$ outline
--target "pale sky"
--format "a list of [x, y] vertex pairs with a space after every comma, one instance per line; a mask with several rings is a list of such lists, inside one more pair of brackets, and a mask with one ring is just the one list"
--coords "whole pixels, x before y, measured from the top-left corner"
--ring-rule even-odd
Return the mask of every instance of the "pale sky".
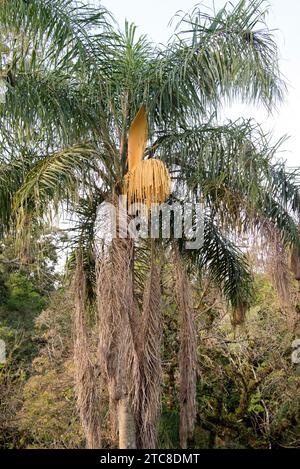
[[[274, 135], [274, 141], [286, 134], [291, 137], [284, 144], [283, 148], [284, 152], [281, 156], [286, 159], [289, 166], [300, 165], [300, 121], [298, 117], [300, 108], [300, 0], [269, 0], [270, 12], [267, 21], [271, 29], [277, 29], [274, 33], [280, 50], [280, 64], [281, 70], [288, 84], [288, 92], [285, 102], [269, 117], [264, 110], [242, 105], [236, 105], [225, 111], [227, 118], [234, 119], [241, 117], [247, 118], [252, 117], [262, 124], [265, 131], [271, 131]], [[155, 43], [165, 43], [172, 34], [172, 27], [168, 27], [169, 21], [177, 11], [181, 10], [186, 12], [190, 10], [197, 4], [197, 0], [104, 0], [100, 2], [108, 8], [113, 14], [120, 26], [124, 25], [125, 18], [139, 26], [138, 33], [147, 34]], [[203, 4], [208, 7], [214, 7], [218, 10], [225, 5], [226, 0], [204, 0]], [[237, 0], [231, 0], [235, 4]]]

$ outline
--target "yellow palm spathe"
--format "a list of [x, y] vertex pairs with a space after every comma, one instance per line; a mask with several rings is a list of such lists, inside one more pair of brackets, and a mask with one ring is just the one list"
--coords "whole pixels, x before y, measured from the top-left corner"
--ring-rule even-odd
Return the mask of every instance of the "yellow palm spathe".
[[144, 106], [141, 106], [129, 129], [128, 142], [128, 172], [125, 177], [124, 186], [124, 191], [128, 198], [128, 203], [144, 203], [149, 209], [152, 203], [163, 203], [169, 197], [171, 190], [171, 181], [169, 173], [166, 167], [162, 161], [155, 159], [142, 160], [145, 151], [148, 134], [148, 127], [146, 111]]
[[134, 171], [134, 170], [138, 164], [143, 158], [145, 150], [148, 137], [148, 125], [146, 111], [144, 105], [142, 105], [135, 117], [130, 127], [128, 135], [128, 172]]

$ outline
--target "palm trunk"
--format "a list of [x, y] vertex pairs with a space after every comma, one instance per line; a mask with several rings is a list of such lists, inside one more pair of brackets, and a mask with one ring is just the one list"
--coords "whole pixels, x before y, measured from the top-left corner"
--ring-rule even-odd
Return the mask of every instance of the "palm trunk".
[[119, 438], [119, 449], [136, 449], [136, 429], [135, 420], [128, 397], [124, 396], [119, 402], [118, 407], [118, 416]]

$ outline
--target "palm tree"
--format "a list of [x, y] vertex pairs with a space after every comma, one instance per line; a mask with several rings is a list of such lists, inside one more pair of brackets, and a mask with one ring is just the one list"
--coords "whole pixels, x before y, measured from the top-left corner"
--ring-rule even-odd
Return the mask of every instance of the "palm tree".
[[[174, 283], [181, 327], [179, 364], [181, 417], [180, 432], [181, 444], [184, 448], [193, 429], [196, 411], [197, 338], [188, 275], [190, 270], [196, 283], [207, 272], [224, 293], [231, 307], [234, 324], [240, 324], [251, 301], [252, 281], [250, 269], [244, 254], [233, 242], [235, 235], [265, 233], [266, 224], [279, 233], [282, 244], [300, 247], [297, 226], [300, 208], [296, 172], [289, 172], [283, 164], [274, 162], [276, 148], [255, 122], [242, 120], [219, 125], [222, 103], [237, 98], [273, 109], [282, 99], [285, 88], [278, 69], [277, 47], [264, 20], [266, 12], [263, 0], [239, 1], [235, 7], [225, 7], [213, 17], [202, 13], [199, 8], [179, 19], [174, 36], [164, 48], [154, 45], [144, 36], [137, 37], [135, 26], [127, 23], [121, 32], [107, 11], [66, 0], [2, 0], [0, 14], [0, 42], [2, 46], [1, 79], [7, 87], [5, 104], [0, 105], [1, 145], [1, 222], [5, 230], [14, 227], [18, 239], [24, 242], [33, 224], [43, 224], [45, 216], [54, 211], [66, 210], [76, 218], [73, 242], [77, 247], [76, 275], [75, 354], [77, 361], [77, 387], [81, 418], [89, 447], [99, 447], [101, 417], [98, 407], [95, 368], [88, 353], [88, 331], [84, 320], [86, 309], [96, 301], [99, 318], [99, 360], [102, 379], [108, 386], [112, 427], [119, 436], [119, 447], [153, 447], [156, 443], [156, 428], [159, 415], [162, 372], [160, 355], [162, 323], [160, 300], [163, 270], [163, 252], [172, 253], [174, 265]], [[199, 200], [199, 191], [205, 214], [204, 242], [202, 248], [194, 251], [185, 250], [183, 239], [143, 243], [129, 239], [116, 238], [102, 250], [95, 250], [94, 240], [98, 206], [105, 201], [114, 201], [124, 190], [124, 180], [130, 168], [130, 139], [139, 109], [145, 109], [141, 137], [138, 160], [163, 162], [169, 170], [175, 183], [172, 198], [182, 203]], [[144, 126], [149, 128], [147, 141]]]

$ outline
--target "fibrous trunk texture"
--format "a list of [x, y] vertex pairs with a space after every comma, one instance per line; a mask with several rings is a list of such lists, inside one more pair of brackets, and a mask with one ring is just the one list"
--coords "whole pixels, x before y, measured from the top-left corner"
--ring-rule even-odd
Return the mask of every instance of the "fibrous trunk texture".
[[86, 292], [86, 279], [83, 264], [82, 253], [78, 252], [77, 259], [76, 272], [74, 282], [75, 308], [74, 315], [74, 355], [75, 377], [77, 400], [80, 415], [80, 419], [86, 440], [86, 444], [89, 449], [101, 448], [101, 424], [100, 399], [98, 393], [98, 384], [94, 366], [90, 358], [89, 350], [88, 335], [85, 320]]
[[175, 283], [176, 300], [180, 316], [180, 340], [179, 363], [180, 387], [180, 443], [182, 448], [187, 448], [187, 440], [193, 433], [196, 416], [196, 389], [197, 367], [197, 335], [193, 305], [190, 285], [182, 258], [176, 245], [175, 244], [174, 249]]

